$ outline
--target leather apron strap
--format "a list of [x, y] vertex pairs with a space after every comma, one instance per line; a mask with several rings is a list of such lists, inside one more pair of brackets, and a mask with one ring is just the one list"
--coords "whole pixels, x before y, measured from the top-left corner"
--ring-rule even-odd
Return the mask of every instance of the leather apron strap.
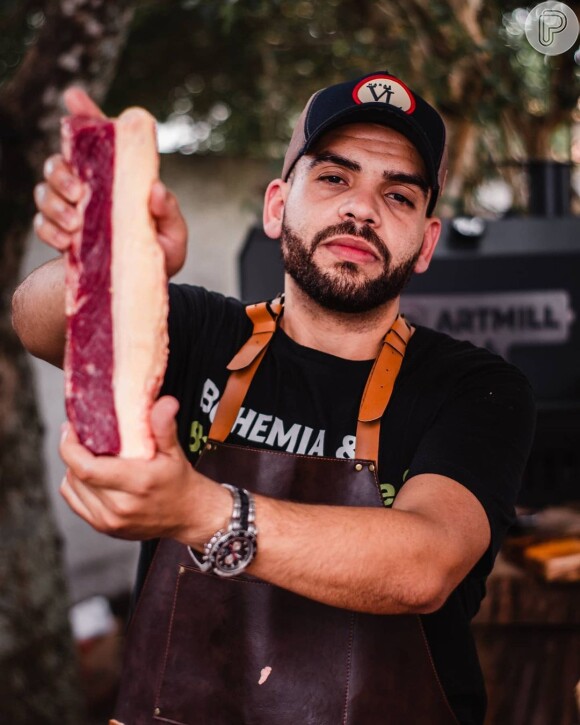
[[364, 391], [359, 412], [356, 435], [356, 445], [355, 458], [374, 461], [378, 460], [380, 425], [381, 419], [392, 395], [395, 382], [400, 370], [406, 350], [407, 345], [412, 333], [412, 329], [400, 314], [383, 339], [381, 350], [373, 366]]
[[246, 307], [246, 312], [254, 325], [252, 335], [246, 342], [226, 367], [231, 371], [223, 394], [217, 409], [208, 437], [215, 441], [224, 442], [232, 429], [250, 384], [276, 329], [278, 319], [283, 311], [283, 296], [272, 301], [253, 304]]
[[[264, 302], [246, 306], [246, 312], [254, 324], [253, 333], [227, 366], [231, 372], [208, 435], [209, 440], [224, 442], [231, 431], [249, 387], [274, 333], [283, 310], [283, 296], [270, 303]], [[412, 329], [400, 314], [383, 339], [381, 350], [373, 366], [364, 391], [357, 422], [355, 458], [378, 462], [380, 421], [390, 399], [397, 376], [400, 370]]]

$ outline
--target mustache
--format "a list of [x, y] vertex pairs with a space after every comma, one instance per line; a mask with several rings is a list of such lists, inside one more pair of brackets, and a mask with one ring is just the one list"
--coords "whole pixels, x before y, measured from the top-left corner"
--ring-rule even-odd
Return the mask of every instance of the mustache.
[[335, 236], [347, 235], [360, 238], [368, 242], [383, 260], [385, 264], [389, 264], [391, 259], [391, 255], [387, 247], [379, 235], [369, 225], [357, 226], [353, 220], [348, 220], [336, 225], [330, 226], [316, 233], [313, 238], [309, 256], [311, 257], [318, 246], [326, 240]]

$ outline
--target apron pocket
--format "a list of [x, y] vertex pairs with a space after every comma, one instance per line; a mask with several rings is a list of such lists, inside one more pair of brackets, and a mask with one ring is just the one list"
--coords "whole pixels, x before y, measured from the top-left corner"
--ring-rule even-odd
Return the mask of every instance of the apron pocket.
[[182, 725], [316, 725], [336, 725], [343, 722], [350, 671], [352, 637], [355, 615], [348, 611], [322, 605], [250, 577], [222, 579], [185, 566], [180, 566], [155, 708], [156, 719]]

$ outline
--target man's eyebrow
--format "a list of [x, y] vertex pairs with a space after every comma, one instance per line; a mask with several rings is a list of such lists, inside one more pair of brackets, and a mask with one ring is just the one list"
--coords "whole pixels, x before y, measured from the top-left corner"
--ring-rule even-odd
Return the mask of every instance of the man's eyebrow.
[[309, 170], [322, 163], [330, 162], [343, 167], [354, 172], [361, 172], [361, 167], [357, 162], [337, 154], [330, 152], [320, 152], [322, 153], [315, 154], [309, 165]]
[[424, 177], [419, 174], [412, 174], [404, 172], [392, 172], [387, 171], [383, 172], [384, 181], [393, 182], [399, 182], [417, 186], [423, 193], [426, 197], [430, 189], [430, 186]]
[[[363, 169], [360, 164], [348, 158], [332, 152], [321, 152], [314, 155], [309, 165], [309, 169], [313, 169], [318, 165], [324, 163], [329, 162], [345, 168], [354, 172], [359, 172]], [[406, 183], [417, 186], [426, 197], [431, 187], [422, 175], [403, 172], [394, 172], [386, 171], [382, 173], [385, 181]]]

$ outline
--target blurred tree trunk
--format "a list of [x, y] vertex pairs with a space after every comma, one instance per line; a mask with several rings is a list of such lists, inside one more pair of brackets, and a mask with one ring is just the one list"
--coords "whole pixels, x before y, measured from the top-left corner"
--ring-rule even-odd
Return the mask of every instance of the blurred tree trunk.
[[43, 12], [44, 20], [40, 34], [11, 81], [0, 88], [0, 302], [0, 709], [2, 721], [14, 725], [80, 725], [84, 720], [68, 618], [67, 590], [62, 570], [61, 544], [52, 516], [45, 486], [42, 453], [42, 427], [37, 406], [30, 362], [10, 327], [10, 299], [18, 277], [32, 215], [32, 190], [41, 173], [42, 161], [57, 148], [62, 89], [76, 82], [84, 85], [97, 100], [105, 94], [118, 60], [132, 16], [132, 2], [96, 0], [47, 0], [43, 2], [19, 2], [16, 13]]

